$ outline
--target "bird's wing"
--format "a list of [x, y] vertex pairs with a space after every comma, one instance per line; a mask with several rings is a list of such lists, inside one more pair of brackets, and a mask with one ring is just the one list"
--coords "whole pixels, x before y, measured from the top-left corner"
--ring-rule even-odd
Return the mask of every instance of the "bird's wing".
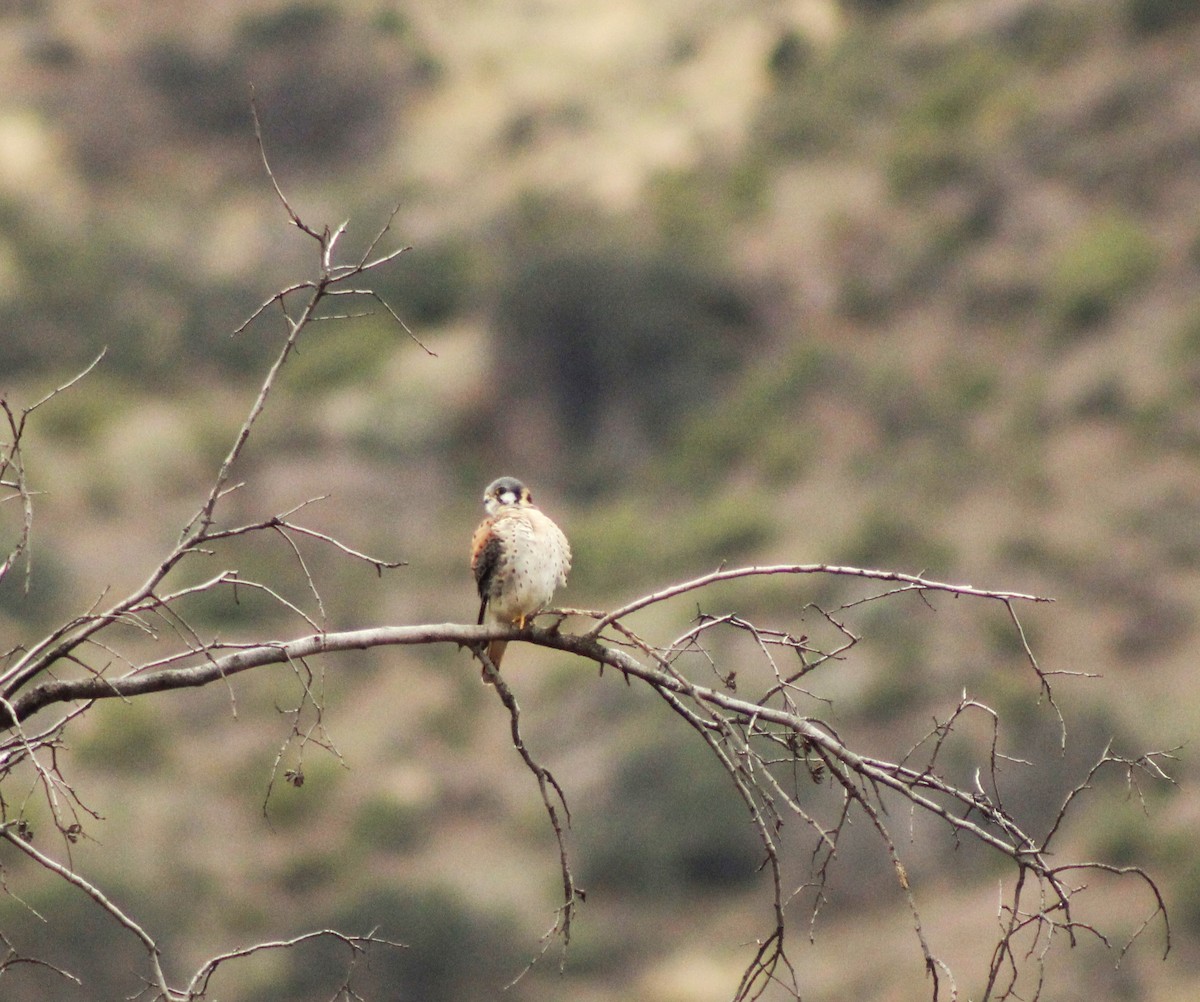
[[492, 578], [499, 563], [503, 545], [501, 538], [494, 531], [494, 521], [489, 517], [481, 523], [473, 535], [471, 563], [481, 601], [478, 623], [482, 625], [490, 591]]

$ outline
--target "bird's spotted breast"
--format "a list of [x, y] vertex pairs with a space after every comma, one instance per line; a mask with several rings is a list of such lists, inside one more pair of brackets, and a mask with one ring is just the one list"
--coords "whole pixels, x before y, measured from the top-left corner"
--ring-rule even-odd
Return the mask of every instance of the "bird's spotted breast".
[[[487, 516], [477, 529], [472, 540], [472, 566], [481, 602], [479, 623], [523, 623], [549, 604], [556, 589], [565, 584], [571, 561], [570, 547], [565, 537], [553, 521], [532, 504], [528, 490], [517, 481], [502, 477], [485, 491], [485, 508]], [[488, 646], [494, 667], [498, 666], [505, 642], [495, 641]]]

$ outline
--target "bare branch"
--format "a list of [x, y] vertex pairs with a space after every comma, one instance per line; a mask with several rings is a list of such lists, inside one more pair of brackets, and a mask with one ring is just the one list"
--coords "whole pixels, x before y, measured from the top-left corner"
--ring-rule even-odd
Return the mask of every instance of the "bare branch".
[[0, 824], [0, 837], [45, 868], [81, 890], [123, 927], [137, 937], [147, 951], [152, 971], [153, 983], [159, 991], [162, 999], [169, 1000], [173, 997], [168, 987], [161, 967], [159, 947], [144, 929], [106, 896], [100, 889], [72, 870], [43, 853], [17, 834], [14, 823]]
[[[746, 810], [772, 891], [771, 917], [735, 989], [735, 1002], [753, 1002], [776, 988], [799, 999], [798, 971], [789, 955], [789, 912], [798, 898], [811, 905], [810, 938], [830, 888], [829, 877], [848, 829], [863, 820], [907, 903], [935, 1000], [959, 998], [957, 982], [926, 931], [894, 829], [899, 806], [916, 841], [921, 818], [959, 842], [979, 844], [1001, 859], [1015, 879], [998, 906], [997, 941], [988, 961], [984, 999], [1039, 998], [1051, 947], [1091, 940], [1113, 948], [1119, 958], [1160, 919], [1169, 951], [1172, 936], [1161, 891], [1140, 867], [1060, 860], [1053, 855], [1067, 818], [1104, 769], [1124, 771], [1127, 792], [1146, 808], [1141, 783], [1168, 780], [1169, 750], [1124, 759], [1108, 749], [1066, 797], [1044, 832], [1031, 830], [1007, 808], [1001, 787], [1005, 768], [1030, 764], [1001, 750], [1000, 713], [966, 692], [933, 714], [933, 728], [898, 753], [863, 754], [816, 686], [836, 672], [859, 641], [851, 622], [856, 608], [912, 593], [932, 609], [934, 594], [1003, 603], [1043, 699], [1058, 717], [1064, 749], [1068, 733], [1050, 679], [1082, 673], [1042, 668], [1028, 640], [1016, 606], [1053, 601], [1041, 596], [948, 583], [895, 571], [824, 564], [789, 564], [725, 568], [639, 596], [611, 611], [558, 610], [549, 628], [440, 623], [328, 632], [322, 590], [306, 555], [310, 538], [381, 572], [404, 563], [375, 557], [295, 520], [316, 497], [275, 515], [230, 525], [223, 502], [242, 485], [233, 476], [287, 361], [312, 322], [359, 314], [333, 307], [333, 296], [372, 298], [426, 353], [433, 354], [362, 276], [396, 260], [409, 249], [380, 250], [400, 209], [396, 207], [359, 257], [338, 263], [348, 223], [311, 227], [290, 203], [268, 160], [254, 96], [250, 111], [262, 166], [290, 224], [314, 242], [314, 277], [286, 285], [262, 302], [234, 333], [239, 334], [277, 308], [284, 327], [275, 354], [198, 507], [168, 551], [133, 592], [114, 600], [105, 588], [91, 606], [27, 645], [16, 643], [4, 657], [0, 677], [0, 778], [21, 776], [25, 799], [0, 797], [0, 839], [83, 892], [141, 943], [150, 958], [149, 989], [162, 1002], [195, 1002], [207, 993], [214, 973], [227, 962], [328, 937], [349, 947], [349, 971], [336, 997], [355, 998], [348, 974], [367, 946], [395, 942], [325, 929], [222, 953], [203, 963], [183, 990], [169, 988], [156, 940], [98, 887], [74, 871], [71, 848], [94, 816], [59, 769], [64, 731], [95, 702], [224, 683], [237, 714], [233, 680], [250, 669], [287, 664], [300, 686], [295, 703], [277, 708], [289, 727], [271, 766], [263, 812], [280, 775], [298, 787], [309, 748], [324, 749], [346, 765], [325, 723], [325, 670], [311, 658], [393, 645], [453, 644], [472, 650], [509, 715], [511, 742], [535, 780], [557, 844], [562, 893], [540, 950], [514, 984], [559, 940], [565, 957], [584, 892], [575, 882], [566, 837], [572, 823], [565, 790], [526, 745], [518, 699], [485, 653], [488, 640], [526, 641], [620, 673], [626, 685], [643, 684], [707, 747]], [[740, 612], [701, 612], [671, 641], [646, 639], [629, 624], [638, 612], [742, 578], [815, 574], [885, 583], [829, 612], [815, 605], [795, 603], [803, 627], [762, 625]], [[240, 643], [201, 636], [184, 617], [193, 599], [225, 587], [255, 589], [304, 622], [305, 636]], [[33, 506], [21, 449], [27, 416], [95, 368], [101, 358], [23, 411], [0, 399], [9, 441], [0, 446], [0, 499], [21, 508], [23, 530], [0, 564], [0, 579], [24, 556], [28, 587]], [[172, 576], [184, 561], [226, 553], [256, 533], [290, 552], [289, 581], [301, 580], [311, 598], [289, 599], [291, 587], [241, 576], [236, 563], [196, 584]], [[1133, 879], [1150, 897], [1148, 912], [1126, 942], [1076, 913], [1080, 874]], [[48, 808], [62, 846], [58, 859], [31, 843], [31, 801]], [[785, 871], [791, 823], [813, 844], [806, 874], [797, 882]], [[589, 621], [575, 634], [560, 630], [569, 614]], [[0, 960], [0, 976], [20, 959], [0, 936], [10, 955]], [[117, 642], [133, 630], [137, 645]], [[972, 769], [961, 771], [963, 750]]]
[[[585, 898], [585, 893], [575, 882], [566, 845], [565, 829], [570, 827], [571, 818], [564, 791], [551, 772], [535, 760], [526, 747], [520, 728], [520, 708], [513, 693], [488, 656], [485, 644], [474, 649], [483, 667], [486, 681], [495, 688], [498, 697], [510, 714], [511, 740], [526, 766], [534, 776], [557, 843], [562, 883], [562, 904], [556, 909], [554, 925], [542, 937], [542, 949], [508, 985], [516, 985], [544, 954], [555, 937], [561, 937], [563, 950], [560, 963], [560, 971], [565, 964], [566, 952], [571, 940], [572, 924], [576, 909]], [[562, 806], [565, 822], [560, 821], [557, 804]]]
[[22, 527], [16, 541], [0, 562], [0, 581], [4, 578], [15, 564], [24, 556], [25, 570], [23, 588], [26, 594], [30, 589], [32, 570], [33, 493], [27, 482], [22, 450], [22, 443], [27, 419], [39, 408], [71, 388], [93, 371], [103, 358], [107, 349], [102, 349], [93, 361], [69, 380], [51, 390], [31, 405], [21, 408], [19, 416], [7, 400], [0, 396], [0, 410], [4, 415], [10, 438], [7, 443], [0, 443], [0, 487], [11, 489], [14, 493], [0, 501], [19, 500], [22, 511]]
[[107, 347], [101, 349], [95, 358], [85, 368], [62, 384], [49, 392], [32, 405], [24, 410], [24, 414], [28, 415], [51, 400], [56, 396], [68, 390], [79, 382], [92, 372], [104, 357], [107, 352]]
[[323, 938], [332, 939], [343, 943], [351, 949], [350, 967], [371, 946], [378, 945], [398, 949], [406, 949], [407, 945], [378, 937], [374, 932], [363, 935], [348, 935], [332, 929], [322, 929], [313, 931], [285, 940], [268, 941], [226, 952], [207, 960], [193, 976], [181, 997], [189, 1000], [203, 998], [207, 993], [209, 983], [218, 968], [232, 960], [243, 959], [265, 951], [289, 949]]
[[292, 224], [302, 231], [318, 241], [322, 242], [323, 236], [303, 223], [284, 194], [275, 176], [266, 153], [253, 85], [251, 85], [250, 105], [253, 127], [257, 146], [264, 170], [279, 200], [287, 213]]
[[824, 574], [880, 580], [905, 582], [920, 591], [938, 591], [961, 595], [1005, 601], [1052, 602], [1050, 598], [1011, 592], [981, 590], [969, 585], [952, 585], [897, 572], [822, 564], [798, 564], [794, 565], [756, 566], [714, 571], [695, 579], [670, 586], [636, 600], [607, 614], [592, 627], [589, 636], [598, 636], [604, 628], [614, 622], [649, 606], [707, 586], [714, 583], [761, 575]]
[[[119, 676], [47, 680], [27, 689], [6, 707], [10, 723], [22, 721], [55, 702], [122, 697], [208, 684], [259, 666], [289, 662], [295, 667], [312, 656], [389, 645], [452, 643], [475, 650], [491, 639], [519, 640], [575, 654], [647, 683], [713, 750], [750, 812], [774, 877], [776, 919], [771, 934], [761, 941], [736, 998], [756, 999], [769, 984], [794, 982], [794, 972], [784, 950], [784, 907], [790, 896], [780, 882], [773, 827], [782, 822], [774, 805], [779, 802], [818, 833], [818, 845], [826, 847], [817, 877], [832, 860], [838, 832], [855, 804], [879, 834], [910, 906], [914, 927], [934, 984], [957, 996], [953, 975], [928, 944], [905, 871], [880, 811], [881, 790], [900, 796], [915, 811], [943, 822], [951, 831], [991, 848], [1032, 878], [1045, 900], [1032, 914], [1021, 911], [1016, 900], [992, 966], [993, 988], [1007, 963], [1020, 967], [1009, 945], [1026, 929], [1054, 929], [1072, 937], [1078, 929], [1100, 934], [1070, 917], [1070, 901], [1076, 890], [1066, 885], [1062, 876], [1081, 868], [1136, 875], [1150, 885], [1156, 906], [1142, 926], [1165, 914], [1161, 896], [1150, 878], [1139, 870], [1119, 870], [1099, 864], [1051, 864], [1046, 854], [1060, 821], [1041, 839], [1022, 829], [1002, 806], [996, 776], [999, 761], [995, 711], [964, 695], [948, 719], [938, 724], [898, 762], [856, 753], [825, 724], [801, 714], [793, 702], [769, 706], [727, 688], [699, 685], [683, 675], [669, 657], [605, 614], [630, 650], [596, 639], [593, 629], [581, 634], [561, 633], [557, 622], [550, 628], [441, 624], [316, 633], [291, 640], [242, 647], [218, 654], [215, 647], [191, 654], [196, 663], [136, 667]], [[783, 752], [783, 762], [817, 761], [819, 770], [833, 777], [847, 794], [843, 814], [832, 829], [806, 814], [795, 798], [784, 794], [751, 737]], [[530, 756], [521, 735], [517, 702], [502, 678], [496, 674], [497, 692], [511, 715], [514, 745], [536, 778], [558, 843], [564, 897], [551, 935], [569, 941], [575, 904], [583, 898], [571, 875], [559, 805], [565, 810], [565, 794], [552, 775]], [[977, 778], [974, 788], [959, 787], [937, 774], [937, 764], [956, 721], [969, 712], [984, 713], [991, 724], [989, 792]], [[738, 616], [712, 620], [749, 635], [769, 665], [775, 693], [787, 677], [771, 655], [770, 643], [803, 655], [806, 647], [785, 631], [764, 631]], [[1125, 768], [1158, 779], [1164, 754], [1121, 760], [1106, 750], [1102, 760], [1063, 803], [1060, 819], [1104, 764]], [[312, 727], [302, 732], [296, 724], [293, 732], [302, 742], [314, 736]], [[318, 708], [320, 700], [307, 689], [307, 699]], [[677, 644], [666, 649], [674, 657]]]
[[[427, 354], [433, 358], [438, 355], [422, 342], [395, 311], [388, 302], [372, 289], [330, 289], [328, 295], [350, 295], [365, 296], [374, 299], [382, 305], [392, 319], [407, 333], [411, 340]], [[391, 255], [363, 267], [368, 267], [383, 263], [396, 255], [410, 248], [402, 248]]]
[[[162, 1002], [198, 999], [221, 963], [262, 950], [293, 946], [324, 935], [337, 938], [352, 948], [352, 962], [371, 943], [388, 943], [373, 934], [351, 937], [328, 929], [289, 940], [260, 944], [210, 959], [196, 974], [188, 991], [173, 991], [166, 983], [156, 940], [100, 889], [72, 869], [71, 845], [84, 834], [79, 820], [90, 813], [59, 771], [58, 758], [65, 726], [88, 710], [92, 699], [73, 687], [84, 681], [111, 698], [130, 699], [134, 688], [145, 692], [229, 680], [228, 667], [244, 671], [237, 659], [247, 651], [218, 641], [201, 639], [177, 608], [190, 598], [224, 586], [255, 588], [304, 619], [319, 638], [325, 616], [319, 587], [297, 540], [303, 536], [329, 544], [343, 556], [369, 563], [378, 573], [403, 563], [371, 556], [328, 534], [295, 523], [291, 518], [305, 503], [269, 519], [230, 528], [218, 525], [217, 506], [241, 485], [231, 478], [284, 366], [310, 322], [322, 318], [330, 295], [373, 297], [416, 344], [428, 351], [390, 305], [372, 289], [352, 286], [358, 277], [391, 263], [409, 248], [378, 251], [398, 211], [397, 207], [356, 263], [340, 264], [334, 259], [348, 223], [317, 229], [305, 223], [286, 197], [266, 155], [259, 113], [251, 95], [252, 122], [264, 171], [291, 224], [317, 243], [317, 277], [288, 285], [267, 298], [234, 333], [239, 334], [277, 304], [285, 326], [284, 338], [197, 511], [140, 586], [105, 608], [107, 588], [86, 612], [64, 621], [34, 643], [13, 646], [0, 662], [0, 727], [10, 732], [0, 740], [0, 780], [19, 769], [32, 771], [34, 785], [11, 818], [9, 802], [0, 794], [0, 837], [40, 865], [83, 891], [112, 918], [138, 938], [150, 957], [149, 990]], [[318, 609], [315, 620], [271, 583], [247, 580], [234, 568], [196, 584], [168, 586], [168, 578], [186, 558], [213, 553], [213, 543], [239, 540], [261, 530], [277, 534], [292, 553]], [[91, 372], [103, 357], [103, 352], [82, 372], [22, 410], [0, 400], [10, 439], [0, 445], [0, 500], [19, 503], [23, 527], [14, 546], [0, 558], [0, 579], [24, 556], [29, 583], [34, 493], [28, 486], [21, 448], [28, 416]], [[291, 664], [303, 687], [300, 705], [291, 713], [292, 739], [303, 749], [310, 741], [338, 755], [322, 721], [323, 693], [315, 686], [300, 646], [285, 644], [273, 650]], [[34, 847], [24, 808], [32, 793], [44, 800], [63, 840], [67, 864]], [[127, 625], [152, 642], [168, 642], [177, 648], [139, 665], [105, 634]], [[26, 727], [23, 708], [36, 712], [58, 702], [69, 703], [68, 711], [46, 727]], [[17, 963], [39, 963], [11, 952], [0, 961], [0, 975]], [[358, 998], [345, 981], [337, 996]], [[97, 667], [89, 660], [99, 650], [107, 659]]]
[[5, 956], [0, 962], [0, 980], [7, 971], [19, 964], [26, 964], [47, 969], [65, 979], [79, 985], [83, 984], [77, 976], [43, 960], [24, 957], [18, 954], [6, 937], [0, 934], [0, 943], [5, 947]]

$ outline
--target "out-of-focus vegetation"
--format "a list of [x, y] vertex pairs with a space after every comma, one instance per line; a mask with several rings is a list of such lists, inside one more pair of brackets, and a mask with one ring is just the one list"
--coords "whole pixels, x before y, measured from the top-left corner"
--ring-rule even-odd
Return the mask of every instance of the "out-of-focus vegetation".
[[[108, 347], [98, 372], [38, 415], [26, 457], [38, 498], [31, 591], [14, 574], [0, 586], [0, 650], [142, 577], [198, 503], [282, 328], [273, 310], [236, 338], [230, 331], [278, 286], [313, 274], [257, 160], [247, 101], [253, 85], [274, 172], [308, 223], [351, 221], [346, 246], [361, 253], [399, 204], [386, 244], [413, 243], [376, 287], [434, 353], [426, 357], [370, 299], [346, 305], [375, 315], [319, 327], [289, 363], [247, 458], [231, 516], [270, 513], [331, 489], [311, 522], [410, 565], [383, 580], [303, 544], [333, 627], [474, 617], [464, 554], [481, 486], [497, 473], [520, 473], [572, 538], [577, 565], [563, 603], [596, 608], [730, 561], [864, 563], [1056, 596], [1025, 625], [1042, 664], [1104, 677], [1059, 682], [1072, 740], [1091, 751], [1117, 733], [1126, 753], [1194, 737], [1200, 430], [1200, 117], [1200, 21], [1192, 4], [1155, 0], [848, 0], [733, 11], [725, 5], [567, 5], [555, 17], [502, 5], [250, 3], [200, 13], [186, 5], [20, 4], [0, 19], [0, 393], [27, 403]], [[551, 920], [557, 863], [534, 790], [508, 744], [507, 723], [463, 654], [388, 651], [329, 667], [322, 681], [335, 756], [306, 750], [303, 788], [279, 783], [261, 811], [296, 678], [240, 679], [229, 690], [154, 697], [90, 714], [63, 761], [104, 819], [78, 857], [135, 915], [198, 958], [253, 938], [340, 922], [412, 944], [364, 964], [359, 988], [435, 1000], [485, 995], [517, 974]], [[507, 659], [532, 744], [561, 778], [576, 811], [577, 868], [593, 885], [563, 982], [549, 957], [513, 990], [515, 998], [711, 997], [712, 979], [663, 978], [702, 952], [721, 965], [750, 935], [755, 862], [732, 792], [709, 780], [694, 737], [641, 707], [616, 678], [563, 677], [552, 657], [513, 648]], [[841, 725], [884, 744], [894, 722], [943, 716], [965, 688], [1003, 712], [1007, 754], [1051, 760], [1058, 752], [1007, 626], [914, 602], [900, 611], [862, 614], [863, 643], [833, 668]], [[1131, 953], [1119, 988], [1083, 959], [1053, 974], [1054, 998], [1185, 997], [1200, 957], [1185, 933], [1200, 925], [1200, 884], [1189, 835], [1194, 806], [1185, 756], [1181, 791], [1140, 818], [1096, 812], [1070, 834], [1086, 847], [1153, 867], [1183, 930], [1166, 965]], [[5, 857], [5, 878], [49, 923], [0, 895], [0, 927], [18, 947], [78, 971], [98, 997], [117, 994], [136, 953], [76, 892]], [[287, 965], [267, 957], [228, 967], [222, 991], [262, 999], [327, 998], [341, 959], [323, 947]], [[878, 903], [866, 864], [852, 867], [818, 923], [818, 950], [856, 926], [908, 929], [902, 902]], [[194, 603], [194, 624], [222, 637], [308, 631], [266, 600], [232, 591]], [[731, 604], [805, 630], [804, 604], [849, 599], [841, 583], [808, 582], [732, 592]], [[937, 858], [922, 869], [928, 932], [979, 965]], [[879, 934], [878, 998], [924, 992], [913, 943]], [[293, 554], [266, 549], [213, 560], [232, 560], [302, 604], [309, 596]], [[9, 999], [45, 998], [53, 974], [14, 971]], [[1023, 788], [1017, 771], [1007, 797], [1040, 817], [1048, 792]], [[831, 979], [813, 997], [869, 997]], [[14, 531], [14, 512], [0, 507], [0, 540]], [[973, 889], [994, 908], [991, 872]], [[671, 636], [701, 611], [684, 604]]]

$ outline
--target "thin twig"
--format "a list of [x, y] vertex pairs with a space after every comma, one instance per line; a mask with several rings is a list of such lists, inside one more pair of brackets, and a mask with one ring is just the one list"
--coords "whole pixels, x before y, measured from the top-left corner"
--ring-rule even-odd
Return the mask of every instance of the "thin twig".
[[146, 950], [151, 964], [153, 983], [161, 993], [162, 999], [172, 999], [172, 994], [167, 985], [160, 961], [160, 950], [156, 943], [142, 927], [113, 902], [95, 885], [34, 847], [29, 841], [20, 837], [12, 823], [0, 824], [0, 837], [45, 868], [82, 891], [123, 927], [137, 937]]
[[688, 581], [672, 585], [637, 599], [609, 613], [594, 624], [588, 635], [595, 638], [608, 625], [646, 607], [716, 583], [754, 576], [769, 575], [821, 574], [856, 577], [879, 580], [905, 582], [923, 591], [941, 591], [960, 595], [1006, 601], [1052, 602], [1050, 598], [1013, 592], [982, 590], [970, 585], [956, 585], [939, 582], [899, 572], [822, 564], [794, 564], [790, 565], [754, 566], [719, 570]]
[[[486, 647], [476, 648], [476, 654], [484, 668], [486, 681], [494, 687], [498, 697], [509, 712], [512, 744], [537, 781], [540, 794], [557, 843], [562, 884], [562, 902], [556, 912], [555, 923], [542, 939], [543, 948], [509, 984], [514, 986], [545, 952], [554, 936], [560, 936], [562, 941], [560, 971], [565, 964], [566, 955], [571, 939], [573, 918], [578, 904], [584, 900], [585, 894], [577, 885], [570, 865], [565, 832], [571, 825], [571, 817], [565, 794], [557, 780], [549, 770], [536, 761], [526, 746], [520, 730], [520, 709], [514, 694], [487, 654]], [[561, 805], [564, 817], [560, 820], [557, 805]]]

